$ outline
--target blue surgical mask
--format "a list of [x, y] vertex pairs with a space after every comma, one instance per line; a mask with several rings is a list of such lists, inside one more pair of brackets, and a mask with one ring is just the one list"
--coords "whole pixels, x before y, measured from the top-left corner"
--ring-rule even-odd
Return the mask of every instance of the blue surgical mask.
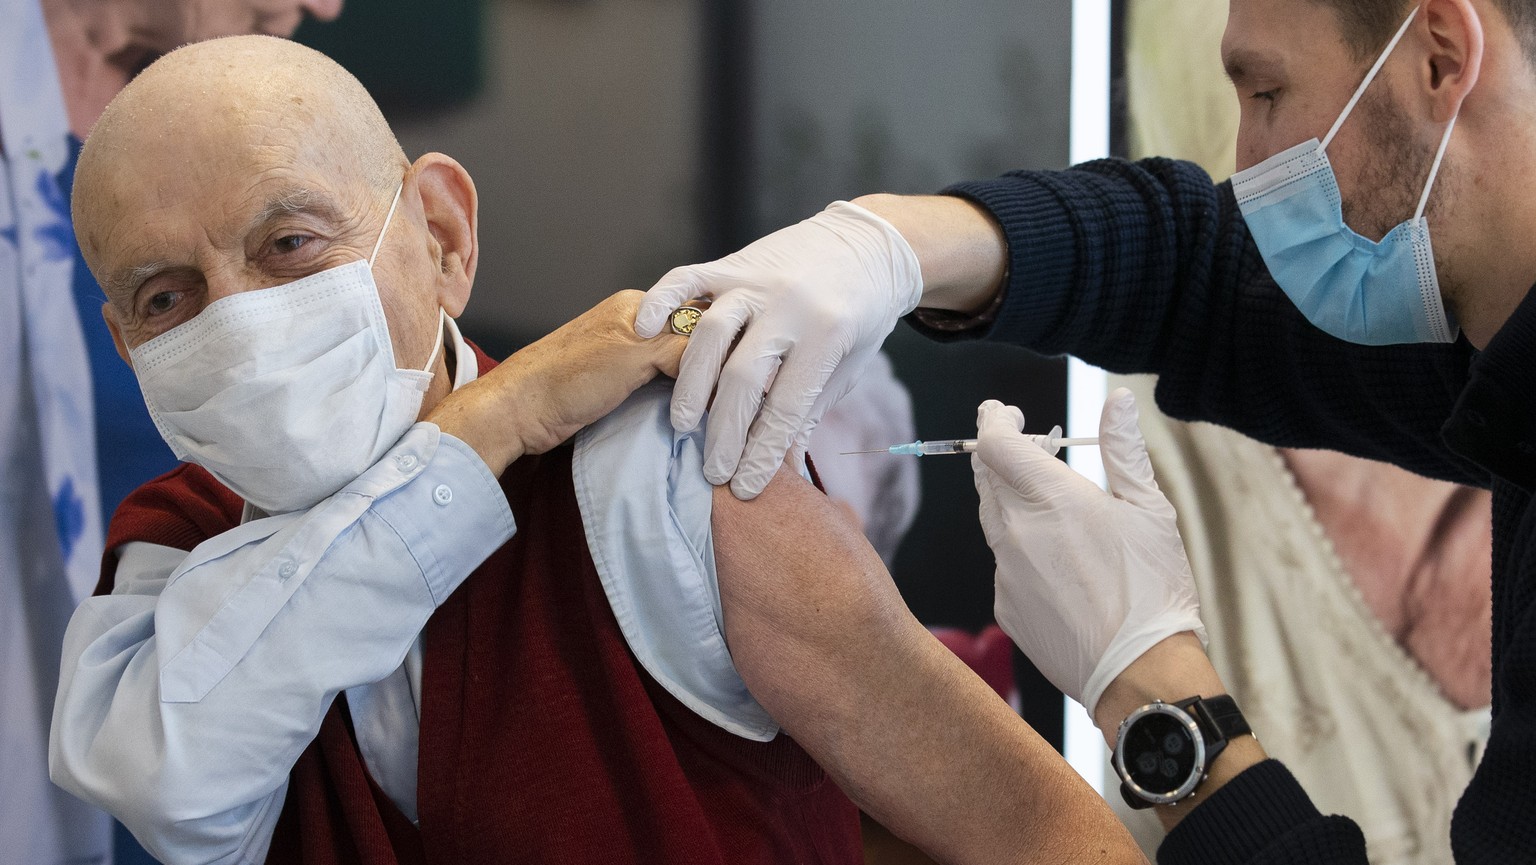
[[1412, 22], [1417, 9], [1398, 30], [1321, 143], [1314, 137], [1233, 176], [1232, 183], [1240, 210], [1274, 280], [1312, 324], [1334, 336], [1356, 344], [1446, 343], [1455, 340], [1460, 330], [1448, 317], [1442, 302], [1424, 210], [1456, 120], [1448, 123], [1413, 219], [1398, 225], [1378, 243], [1352, 231], [1343, 220], [1340, 192], [1325, 150]]

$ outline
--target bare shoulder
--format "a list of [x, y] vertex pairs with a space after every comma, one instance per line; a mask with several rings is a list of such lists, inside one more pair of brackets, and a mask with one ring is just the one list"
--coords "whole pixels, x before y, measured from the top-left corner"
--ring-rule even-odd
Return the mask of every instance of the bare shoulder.
[[748, 502], [737, 500], [726, 487], [715, 488], [712, 527], [720, 593], [725, 609], [728, 641], [734, 645], [750, 622], [772, 627], [779, 637], [795, 635], [817, 639], [839, 632], [849, 621], [892, 617], [911, 618], [880, 558], [848, 516], [814, 486], [789, 468], [782, 468], [760, 496]]
[[790, 560], [817, 558], [824, 562], [834, 555], [839, 560], [860, 561], [873, 554], [859, 530], [827, 496], [786, 465], [780, 469], [761, 495], [750, 501], [740, 501], [724, 486], [714, 488], [712, 522], [717, 555], [730, 560], [768, 556]]

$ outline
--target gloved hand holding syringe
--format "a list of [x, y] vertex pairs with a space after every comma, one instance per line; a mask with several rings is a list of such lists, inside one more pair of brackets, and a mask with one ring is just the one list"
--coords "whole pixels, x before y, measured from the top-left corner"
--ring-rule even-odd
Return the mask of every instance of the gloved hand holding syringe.
[[[975, 453], [977, 446], [977, 439], [950, 439], [952, 440], [922, 441], [894, 445], [886, 449], [866, 451], [844, 452], [841, 455], [850, 455], [883, 453], [918, 456]], [[1025, 434], [1025, 438], [1031, 438], [1041, 447], [1054, 455], [1061, 447], [1080, 446], [1096, 446], [1099, 442], [1098, 437], [1062, 437], [1063, 429], [1058, 424], [1046, 435], [1036, 435]]]

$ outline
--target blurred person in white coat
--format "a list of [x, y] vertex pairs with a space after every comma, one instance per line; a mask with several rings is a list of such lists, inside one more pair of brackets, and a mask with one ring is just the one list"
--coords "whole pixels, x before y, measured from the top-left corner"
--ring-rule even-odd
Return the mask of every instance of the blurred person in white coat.
[[67, 178], [79, 143], [111, 97], [147, 62], [185, 42], [246, 31], [290, 35], [306, 13], [329, 20], [339, 13], [342, 0], [253, 0], [246, 2], [127, 0], [82, 4], [61, 0], [0, 0], [0, 153], [0, 476], [0, 695], [0, 863], [103, 863], [111, 860], [111, 821], [48, 782], [47, 739], [64, 629], [79, 599], [89, 594], [99, 575], [102, 539], [101, 473], [111, 471], [118, 456], [108, 447], [99, 466], [90, 341], [100, 322], [82, 322], [73, 294], [77, 251], [70, 222]]

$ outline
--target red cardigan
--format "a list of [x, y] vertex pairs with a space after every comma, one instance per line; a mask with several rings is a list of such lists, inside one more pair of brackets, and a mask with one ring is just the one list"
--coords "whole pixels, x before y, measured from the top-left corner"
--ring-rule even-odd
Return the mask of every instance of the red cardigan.
[[[765, 744], [733, 736], [694, 715], [647, 675], [627, 648], [587, 548], [571, 476], [570, 446], [516, 462], [501, 479], [519, 528], [513, 539], [485, 561], [433, 615], [425, 631], [418, 789], [419, 828], [411, 824], [370, 777], [355, 739], [344, 695], [329, 707], [318, 735], [295, 764], [267, 862], [327, 865], [502, 863], [841, 863], [863, 862], [856, 809], [803, 750], [785, 735]], [[97, 592], [110, 591], [115, 560], [110, 551], [137, 540], [184, 549], [237, 526], [243, 502], [199, 467], [186, 465], [140, 488], [119, 508], [110, 527], [103, 581]], [[482, 374], [495, 364], [481, 356]]]

